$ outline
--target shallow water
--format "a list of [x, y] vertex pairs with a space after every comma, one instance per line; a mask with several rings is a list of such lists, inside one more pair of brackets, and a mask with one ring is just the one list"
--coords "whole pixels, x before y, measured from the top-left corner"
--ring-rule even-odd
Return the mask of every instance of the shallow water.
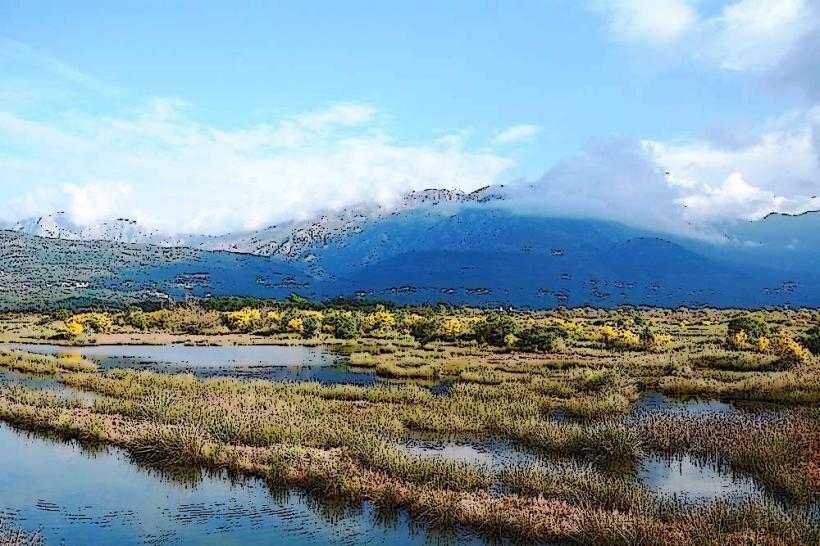
[[0, 518], [29, 531], [40, 529], [49, 544], [161, 544], [389, 544], [404, 545], [442, 542], [454, 544], [479, 543], [474, 537], [462, 533], [441, 537], [432, 537], [409, 523], [406, 515], [400, 514], [388, 524], [381, 520], [370, 505], [354, 508], [325, 503], [298, 493], [281, 493], [274, 496], [260, 480], [232, 482], [223, 476], [202, 475], [194, 471], [173, 475], [137, 466], [121, 450], [105, 448], [96, 451], [84, 449], [75, 442], [63, 443], [19, 432], [0, 423]]
[[734, 404], [716, 400], [707, 400], [695, 398], [671, 398], [661, 393], [651, 392], [643, 395], [635, 404], [631, 410], [631, 415], [655, 411], [662, 411], [672, 413], [695, 415], [718, 414], [731, 415], [739, 410]]
[[341, 383], [370, 384], [376, 381], [374, 374], [351, 371], [345, 357], [323, 347], [259, 345], [211, 346], [161, 345], [108, 345], [77, 347], [69, 347], [47, 344], [7, 344], [5, 348], [49, 355], [84, 358], [97, 363], [102, 371], [117, 368], [128, 368], [166, 373], [191, 373], [199, 377], [230, 377], [264, 379], [275, 381], [291, 380], [296, 381], [315, 380], [325, 384]]
[[493, 470], [498, 470], [506, 466], [543, 463], [548, 462], [546, 457], [538, 453], [519, 449], [507, 440], [499, 439], [480, 439], [465, 437], [443, 437], [430, 434], [418, 434], [403, 440], [402, 445], [410, 453], [426, 457], [437, 457], [441, 459], [467, 462], [486, 466]]
[[703, 463], [685, 455], [673, 457], [652, 455], [643, 460], [638, 471], [638, 479], [651, 490], [663, 494], [684, 497], [693, 501], [723, 498], [743, 498], [763, 495], [763, 491], [751, 478], [738, 475], [716, 465]]
[[38, 390], [47, 390], [62, 398], [70, 398], [80, 400], [88, 403], [92, 403], [99, 398], [98, 394], [70, 388], [61, 383], [56, 377], [42, 376], [34, 376], [11, 370], [0, 370], [0, 386], [7, 385], [19, 385], [29, 389]]

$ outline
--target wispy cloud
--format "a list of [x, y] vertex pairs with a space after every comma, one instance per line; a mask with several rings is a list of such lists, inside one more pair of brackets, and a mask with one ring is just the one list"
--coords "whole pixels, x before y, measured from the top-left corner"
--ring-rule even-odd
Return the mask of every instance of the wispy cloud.
[[362, 202], [392, 203], [407, 191], [432, 187], [469, 190], [499, 182], [498, 178], [514, 161], [490, 150], [472, 150], [451, 146], [432, 135], [429, 143], [401, 143], [380, 124], [376, 107], [358, 103], [336, 103], [319, 110], [264, 124], [229, 130], [195, 121], [190, 115], [191, 106], [172, 99], [155, 98], [120, 115], [103, 117], [74, 114], [48, 122], [25, 118], [8, 112], [0, 114], [0, 146], [18, 151], [15, 155], [0, 155], [0, 182], [29, 189], [7, 204], [3, 214], [19, 217], [67, 209], [78, 223], [96, 222], [106, 215], [130, 216], [168, 232], [190, 231], [208, 233], [257, 228], [280, 221], [310, 216], [322, 210], [336, 209]]
[[605, 15], [609, 31], [618, 38], [626, 41], [657, 44], [666, 44], [678, 39], [695, 27], [698, 21], [698, 16], [691, 0], [593, 0], [592, 7], [597, 11]]
[[512, 126], [500, 132], [495, 138], [495, 142], [499, 144], [506, 144], [520, 142], [531, 138], [540, 133], [542, 129], [540, 126], [527, 124]]
[[109, 95], [117, 94], [118, 90], [115, 86], [108, 84], [55, 57], [42, 53], [22, 42], [0, 35], [0, 55], [13, 60], [34, 65], [60, 78], [74, 83], [94, 92]]

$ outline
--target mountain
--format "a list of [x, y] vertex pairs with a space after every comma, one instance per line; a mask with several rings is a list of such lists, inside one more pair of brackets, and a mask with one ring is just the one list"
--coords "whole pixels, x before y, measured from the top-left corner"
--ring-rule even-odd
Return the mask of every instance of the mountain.
[[328, 236], [307, 239], [299, 254], [265, 256], [219, 251], [103, 241], [76, 241], [44, 238], [12, 232], [0, 232], [0, 305], [7, 308], [36, 307], [51, 302], [124, 302], [234, 294], [262, 297], [282, 297], [293, 291], [315, 299], [342, 295], [391, 300], [404, 303], [443, 302], [479, 305], [508, 305], [541, 307], [594, 305], [607, 307], [622, 304], [755, 307], [767, 305], [820, 306], [820, 280], [815, 273], [795, 273], [706, 256], [656, 234], [611, 222], [521, 215], [476, 201], [464, 203], [455, 200], [358, 221], [354, 229], [332, 230]]
[[38, 301], [124, 301], [232, 294], [277, 298], [292, 292], [315, 298], [345, 295], [414, 303], [442, 301], [464, 304], [533, 306], [537, 307], [629, 304], [746, 307], [771, 305], [820, 306], [820, 237], [820, 212], [798, 216], [772, 215], [758, 222], [727, 224], [723, 242], [675, 237], [601, 220], [559, 218], [517, 213], [505, 202], [503, 186], [468, 193], [434, 190], [411, 193], [395, 206], [363, 205], [253, 232], [218, 236], [170, 236], [147, 231], [131, 221], [119, 220], [94, 227], [75, 226], [62, 214], [16, 225], [13, 231], [2, 232], [0, 258], [0, 306], [31, 306], [36, 291]]
[[820, 271], [820, 211], [811, 211], [796, 215], [773, 213], [760, 220], [737, 222], [723, 226], [727, 244], [709, 247], [701, 246], [699, 250], [710, 255], [718, 255], [724, 259], [746, 264], [765, 264], [782, 270], [812, 272]]
[[437, 301], [546, 307], [569, 305], [610, 306], [624, 304], [711, 306], [817, 305], [820, 301], [820, 286], [814, 273], [795, 274], [763, 267], [738, 264], [705, 256], [654, 233], [604, 221], [519, 215], [502, 209], [470, 206], [436, 213], [414, 210], [364, 226], [356, 237], [332, 243], [317, 254], [316, 264], [337, 275], [329, 285], [335, 292], [407, 302]]
[[264, 257], [223, 252], [211, 252], [187, 248], [176, 248], [108, 241], [82, 241], [39, 237], [11, 231], [0, 231], [0, 309], [49, 308], [72, 305], [120, 305], [139, 302], [219, 295], [244, 294], [261, 297], [284, 297], [307, 286], [309, 281], [301, 271], [287, 264]]

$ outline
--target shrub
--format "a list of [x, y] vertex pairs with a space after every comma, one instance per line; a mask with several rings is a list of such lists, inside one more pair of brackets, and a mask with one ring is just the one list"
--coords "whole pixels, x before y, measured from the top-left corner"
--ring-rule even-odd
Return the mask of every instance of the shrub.
[[322, 325], [322, 323], [318, 316], [314, 314], [305, 314], [302, 318], [302, 326], [303, 324], [302, 333], [303, 337], [308, 338], [316, 336], [320, 332]]
[[391, 312], [386, 310], [380, 309], [366, 316], [364, 322], [365, 326], [368, 331], [379, 330], [385, 331], [393, 328], [396, 322], [395, 315]]
[[301, 334], [304, 332], [304, 327], [303, 318], [295, 317], [288, 320], [287, 325], [287, 330], [290, 332]]
[[741, 330], [729, 336], [728, 341], [729, 346], [735, 349], [741, 349], [745, 348], [748, 343], [749, 338], [745, 330]]
[[464, 329], [463, 323], [459, 320], [454, 318], [443, 321], [440, 328], [441, 337], [446, 340], [452, 341], [460, 337]]
[[671, 342], [671, 336], [656, 334], [652, 327], [647, 324], [641, 332], [639, 336], [640, 343], [644, 349], [649, 352], [662, 352], [666, 350]]
[[727, 336], [731, 338], [740, 332], [745, 332], [750, 340], [755, 340], [762, 336], [768, 336], [770, 331], [769, 326], [762, 317], [750, 314], [736, 317], [730, 320], [727, 326]]
[[495, 312], [485, 317], [475, 325], [476, 338], [480, 343], [484, 343], [495, 346], [504, 346], [507, 335], [516, 335], [517, 331], [517, 325], [511, 316], [506, 314]]
[[540, 351], [555, 352], [559, 350], [562, 346], [561, 333], [559, 329], [555, 327], [535, 326], [531, 326], [518, 333], [517, 347], [526, 351], [536, 352]]
[[793, 339], [787, 334], [783, 332], [771, 341], [771, 351], [779, 356], [786, 364], [797, 364], [809, 361], [811, 357], [810, 352]]
[[81, 335], [84, 331], [88, 331], [100, 333], [106, 333], [110, 331], [113, 325], [111, 318], [105, 313], [82, 313], [74, 315], [67, 319], [60, 328], [61, 332], [68, 338], [73, 338]]
[[358, 334], [359, 329], [358, 322], [351, 312], [337, 312], [329, 315], [326, 320], [326, 325], [330, 326], [335, 337], [341, 339], [354, 339]]
[[60, 325], [59, 330], [63, 336], [69, 339], [73, 339], [83, 334], [84, 329], [82, 324], [70, 319]]
[[249, 308], [245, 308], [238, 311], [227, 312], [224, 318], [226, 324], [232, 331], [247, 332], [255, 330], [262, 326], [262, 317], [261, 312], [257, 309]]
[[815, 325], [806, 332], [806, 335], [802, 339], [802, 344], [815, 355], [820, 355], [820, 325]]
[[133, 327], [138, 330], [144, 331], [149, 328], [149, 323], [145, 312], [138, 308], [131, 309], [126, 312], [123, 318], [124, 323]]
[[409, 328], [411, 336], [418, 342], [423, 345], [436, 339], [439, 334], [440, 328], [440, 323], [438, 319], [434, 318], [421, 318], [411, 324]]

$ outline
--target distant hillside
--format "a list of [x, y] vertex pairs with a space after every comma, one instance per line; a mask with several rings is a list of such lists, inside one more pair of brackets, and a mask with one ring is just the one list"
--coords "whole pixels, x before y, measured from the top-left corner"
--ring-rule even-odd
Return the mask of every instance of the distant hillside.
[[372, 217], [364, 215], [349, 226], [298, 239], [297, 252], [276, 252], [271, 257], [227, 252], [98, 241], [75, 241], [37, 237], [13, 232], [0, 232], [0, 307], [38, 307], [57, 302], [102, 302], [115, 303], [228, 294], [281, 298], [292, 292], [315, 298], [349, 295], [411, 303], [444, 301], [463, 304], [550, 307], [561, 305], [612, 306], [622, 304], [755, 307], [765, 305], [820, 306], [820, 278], [813, 272], [794, 272], [723, 258], [718, 251], [698, 251], [702, 243], [685, 240], [670, 241], [657, 234], [611, 222], [518, 215], [474, 200], [452, 199]]
[[314, 263], [335, 276], [334, 291], [406, 302], [442, 300], [465, 303], [530, 305], [540, 307], [594, 305], [643, 304], [669, 306], [711, 306], [820, 305], [820, 289], [816, 275], [793, 273], [710, 258], [652, 233], [610, 222], [515, 215], [499, 209], [465, 207], [448, 214], [424, 214], [414, 211], [365, 226], [357, 236], [322, 249]]
[[77, 241], [37, 237], [8, 231], [0, 231], [0, 308], [39, 308], [73, 304], [88, 304], [117, 305], [142, 301], [158, 301], [171, 298], [180, 299], [191, 296], [204, 297], [211, 295], [242, 294], [269, 297], [282, 297], [305, 286], [306, 279], [301, 272], [289, 265], [262, 257], [222, 252], [207, 252], [197, 249], [173, 248], [102, 241]]

